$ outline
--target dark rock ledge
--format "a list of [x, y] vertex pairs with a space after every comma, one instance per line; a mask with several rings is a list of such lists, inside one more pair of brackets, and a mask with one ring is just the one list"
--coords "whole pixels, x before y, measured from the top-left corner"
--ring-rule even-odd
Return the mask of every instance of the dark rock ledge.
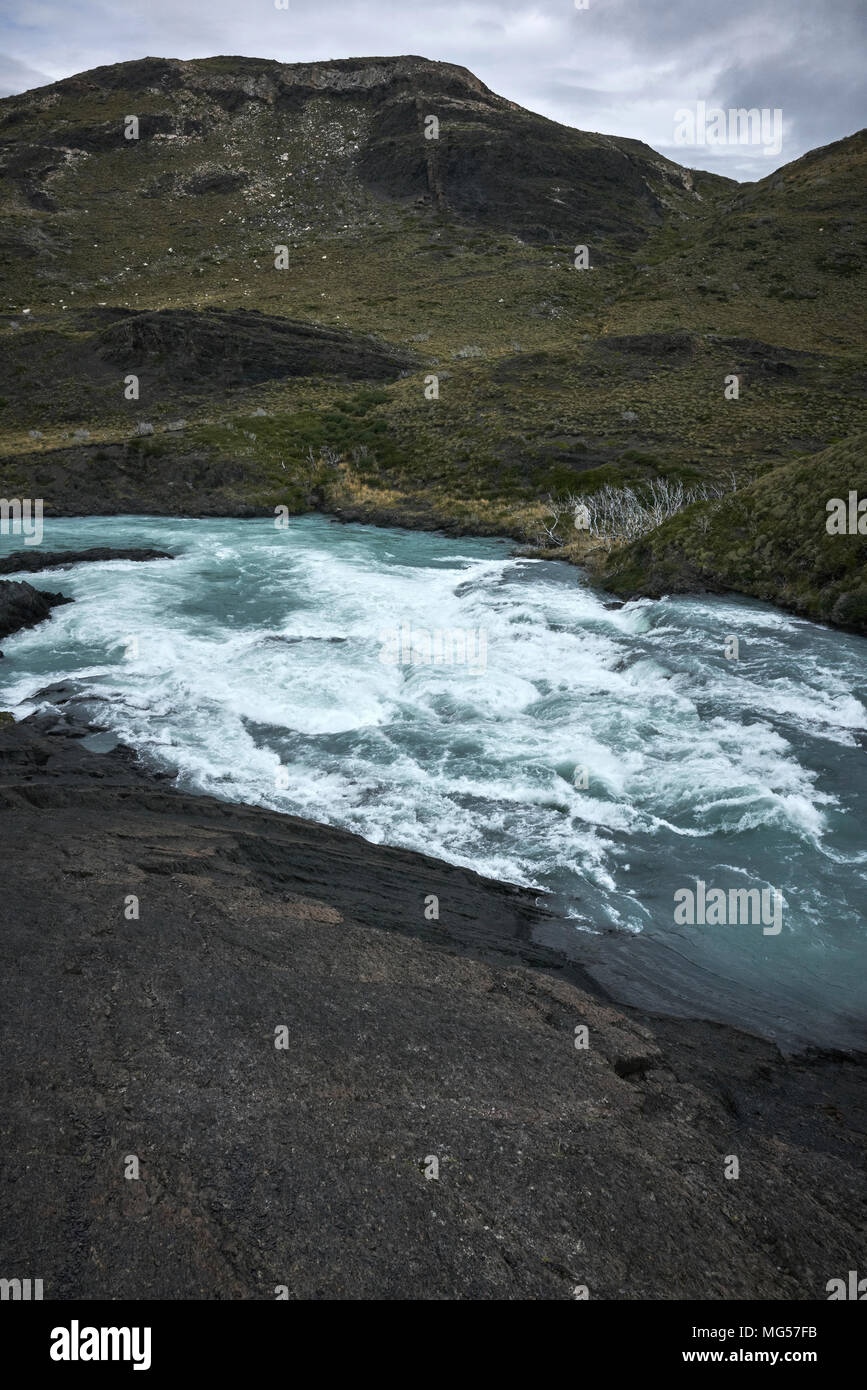
[[25, 582], [15, 582], [0, 580], [0, 640], [20, 630], [32, 627], [49, 617], [53, 607], [74, 601], [60, 593], [42, 591]]
[[[0, 727], [0, 815], [4, 860], [0, 915], [0, 1021], [3, 1064], [0, 1141], [4, 1203], [3, 1275], [44, 1278], [45, 1298], [271, 1299], [280, 1284], [295, 1298], [571, 1298], [581, 1284], [593, 1299], [826, 1299], [826, 1281], [856, 1267], [864, 1249], [864, 1058], [827, 1054], [783, 1059], [773, 1045], [721, 1025], [650, 1017], [608, 1001], [574, 965], [535, 943], [543, 915], [531, 896], [442, 863], [291, 817], [188, 794], [146, 773], [127, 749], [94, 754], [53, 715]], [[139, 1158], [140, 1179], [124, 1179], [126, 1155]], [[439, 921], [425, 920], [425, 898], [439, 897]], [[575, 1049], [575, 1028], [589, 1028], [589, 1049]], [[428, 1155], [439, 1159], [438, 1181], [423, 1175]], [[728, 1155], [739, 1159], [739, 1179], [723, 1176]], [[138, 920], [124, 916], [130, 894], [139, 900]], [[276, 1050], [275, 1028], [286, 1025], [288, 1047]]]
[[122, 560], [141, 562], [175, 558], [169, 553], [149, 548], [123, 548], [97, 547], [81, 550], [55, 551], [47, 552], [36, 547], [28, 550], [19, 550], [0, 557], [0, 574], [11, 574], [25, 572], [37, 572], [48, 569], [64, 568], [76, 563]]
[[[168, 553], [148, 548], [119, 549], [106, 547], [95, 547], [90, 549], [49, 552], [36, 550], [16, 551], [0, 558], [0, 575], [67, 567], [78, 563], [116, 560], [143, 561], [175, 558]], [[32, 627], [50, 617], [52, 607], [74, 602], [72, 598], [59, 593], [40, 590], [23, 581], [0, 580], [0, 640], [20, 630]]]

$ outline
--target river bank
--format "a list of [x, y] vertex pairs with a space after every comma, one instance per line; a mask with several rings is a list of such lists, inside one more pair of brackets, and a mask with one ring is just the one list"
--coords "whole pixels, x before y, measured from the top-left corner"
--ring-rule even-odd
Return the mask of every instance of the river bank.
[[514, 541], [524, 553], [581, 567], [596, 586], [623, 599], [669, 595], [740, 594], [772, 603], [782, 611], [845, 631], [867, 635], [867, 553], [858, 520], [836, 531], [828, 519], [832, 499], [863, 498], [867, 489], [864, 433], [816, 454], [776, 466], [727, 495], [695, 502], [629, 544], [575, 529], [570, 508], [540, 496], [532, 501], [460, 497], [440, 488], [401, 490], [363, 480], [347, 464], [320, 470], [317, 482], [302, 489], [270, 483], [257, 489], [243, 484], [243, 470], [236, 459], [182, 453], [173, 437], [167, 456], [153, 460], [144, 474], [136, 450], [105, 451], [82, 445], [48, 451], [40, 456], [40, 472], [26, 487], [45, 496], [45, 524], [68, 518], [136, 514], [166, 518], [249, 518], [319, 514], [336, 522], [443, 534], [452, 537], [495, 537]]

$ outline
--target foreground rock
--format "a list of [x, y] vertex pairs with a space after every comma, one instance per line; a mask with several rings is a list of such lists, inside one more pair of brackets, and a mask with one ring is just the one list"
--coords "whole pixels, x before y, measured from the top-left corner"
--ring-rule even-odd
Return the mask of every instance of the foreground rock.
[[149, 548], [128, 548], [95, 547], [87, 549], [51, 552], [45, 552], [37, 550], [17, 551], [0, 558], [0, 575], [24, 572], [37, 572], [47, 569], [66, 567], [78, 563], [123, 560], [139, 562], [174, 558], [169, 553]]
[[[772, 1045], [717, 1025], [647, 1018], [600, 998], [578, 968], [536, 944], [543, 919], [530, 896], [435, 861], [292, 818], [183, 793], [143, 773], [124, 749], [96, 756], [51, 716], [0, 729], [0, 815], [6, 865], [0, 913], [3, 1074], [0, 1137], [5, 1195], [3, 1277], [43, 1277], [46, 1298], [271, 1298], [282, 1284], [293, 1298], [569, 1298], [584, 1284], [591, 1298], [826, 1298], [825, 1283], [855, 1267], [864, 1249], [865, 1205], [859, 1170], [865, 1115], [863, 1061], [838, 1055], [783, 1061]], [[738, 1180], [723, 1176], [729, 1154], [740, 1160]], [[430, 894], [439, 898], [439, 921], [424, 917]], [[579, 1026], [589, 1028], [589, 1048], [574, 1047]]]
[[45, 592], [34, 588], [29, 583], [0, 580], [0, 640], [20, 630], [32, 627], [48, 618], [53, 607], [72, 602], [71, 598], [58, 593]]

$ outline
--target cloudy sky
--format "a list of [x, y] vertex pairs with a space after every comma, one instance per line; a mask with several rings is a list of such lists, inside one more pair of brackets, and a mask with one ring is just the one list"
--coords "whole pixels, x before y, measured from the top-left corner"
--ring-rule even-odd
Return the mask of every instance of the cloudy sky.
[[[747, 179], [760, 178], [812, 148], [847, 135], [867, 124], [864, 77], [867, 48], [867, 2], [858, 0], [287, 0], [225, 0], [4, 0], [0, 24], [0, 95], [18, 92], [100, 65], [149, 55], [186, 58], [238, 53], [292, 62], [355, 56], [413, 54], [465, 65], [495, 91], [531, 109], [578, 128], [639, 138], [681, 163]], [[716, 107], [767, 109], [769, 126], [779, 109], [781, 138], [764, 147], [727, 140], [720, 144], [678, 143], [675, 136], [698, 139]], [[709, 108], [704, 123], [697, 113], [698, 101]], [[691, 129], [682, 112], [695, 113]]]

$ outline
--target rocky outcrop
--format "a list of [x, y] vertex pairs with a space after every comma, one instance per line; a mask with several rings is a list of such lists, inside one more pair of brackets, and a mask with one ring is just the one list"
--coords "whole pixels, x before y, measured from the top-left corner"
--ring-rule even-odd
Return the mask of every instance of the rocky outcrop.
[[[582, 1286], [592, 1299], [824, 1299], [826, 1281], [855, 1267], [866, 1233], [859, 1172], [865, 1119], [862, 1059], [840, 1055], [782, 1059], [772, 1045], [722, 1026], [647, 1017], [604, 998], [581, 969], [538, 943], [546, 918], [532, 896], [437, 861], [275, 813], [191, 795], [147, 775], [123, 748], [104, 754], [56, 713], [0, 729], [0, 822], [5, 864], [0, 909], [1, 1180], [10, 1199], [4, 1220], [4, 1277], [42, 1276], [45, 1298], [273, 1299], [280, 1285], [294, 1298], [573, 1298]], [[739, 1159], [740, 1180], [725, 1178], [732, 1155]]]
[[208, 376], [213, 386], [240, 386], [285, 377], [342, 377], [350, 379], [390, 380], [416, 365], [416, 359], [409, 353], [369, 337], [247, 310], [227, 311], [215, 308], [202, 310], [162, 310], [130, 314], [102, 330], [95, 345], [96, 355], [122, 372], [127, 370], [193, 384]]
[[0, 640], [20, 630], [32, 627], [48, 618], [53, 607], [72, 602], [72, 599], [59, 593], [46, 592], [33, 588], [29, 583], [0, 580]]
[[[366, 186], [389, 199], [416, 201], [459, 220], [508, 231], [529, 243], [574, 241], [579, 234], [593, 243], [596, 263], [606, 259], [605, 243], [632, 249], [645, 240], [648, 230], [662, 221], [670, 203], [698, 206], [696, 195], [687, 188], [683, 170], [638, 141], [578, 132], [497, 97], [465, 73], [463, 81], [440, 69], [446, 65], [428, 64], [413, 73], [411, 81], [391, 81], [383, 91], [371, 117], [368, 135], [357, 156], [357, 169]], [[429, 114], [440, 122], [436, 139], [420, 139]]]
[[[245, 460], [213, 454], [185, 442], [183, 433], [158, 436], [161, 448], [152, 451], [150, 437], [135, 438], [121, 443], [70, 445], [65, 448], [47, 449], [31, 459], [31, 491], [45, 499], [44, 516], [133, 514], [202, 516], [261, 516], [269, 509], [248, 501], [250, 467]], [[0, 457], [0, 471], [8, 461]]]
[[131, 548], [94, 547], [79, 551], [74, 550], [53, 552], [42, 551], [37, 548], [13, 552], [0, 558], [0, 574], [10, 574], [24, 572], [38, 572], [46, 569], [63, 568], [79, 563], [121, 560], [140, 562], [174, 558], [169, 553], [149, 548]]

